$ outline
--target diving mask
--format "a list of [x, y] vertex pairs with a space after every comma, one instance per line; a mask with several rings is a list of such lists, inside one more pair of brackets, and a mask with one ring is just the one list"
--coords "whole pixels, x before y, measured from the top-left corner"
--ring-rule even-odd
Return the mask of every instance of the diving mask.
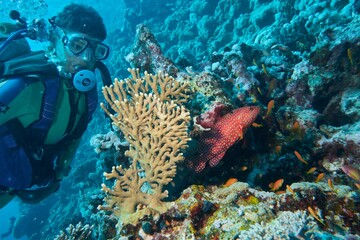
[[68, 48], [74, 55], [78, 55], [85, 51], [88, 47], [92, 48], [94, 52], [94, 57], [98, 60], [103, 60], [107, 58], [109, 54], [109, 47], [103, 43], [98, 41], [93, 41], [83, 36], [71, 35], [64, 35], [62, 39], [63, 44], [68, 47]]

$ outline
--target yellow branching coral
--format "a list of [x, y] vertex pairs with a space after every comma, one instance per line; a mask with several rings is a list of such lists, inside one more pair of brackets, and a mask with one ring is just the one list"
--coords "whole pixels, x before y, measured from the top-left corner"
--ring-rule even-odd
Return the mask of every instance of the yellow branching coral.
[[188, 124], [190, 120], [190, 115], [186, 108], [180, 105], [187, 100], [187, 84], [176, 80], [169, 76], [160, 74], [154, 75], [146, 73], [141, 79], [137, 70], [130, 70], [133, 78], [120, 81], [116, 79], [113, 86], [103, 88], [103, 93], [107, 102], [117, 114], [111, 115], [102, 103], [102, 108], [109, 114], [114, 123], [124, 134], [130, 145], [125, 155], [133, 160], [127, 170], [120, 166], [114, 167], [110, 173], [104, 173], [105, 179], [115, 179], [114, 187], [110, 188], [103, 184], [101, 189], [106, 192], [105, 205], [99, 206], [99, 209], [112, 211], [123, 223], [136, 223], [138, 219], [144, 215], [155, 211], [162, 212], [166, 209], [162, 200], [168, 196], [167, 191], [163, 191], [163, 187], [171, 181], [176, 174], [176, 164], [185, 159], [180, 151], [187, 147], [187, 143], [190, 139], [188, 135]]

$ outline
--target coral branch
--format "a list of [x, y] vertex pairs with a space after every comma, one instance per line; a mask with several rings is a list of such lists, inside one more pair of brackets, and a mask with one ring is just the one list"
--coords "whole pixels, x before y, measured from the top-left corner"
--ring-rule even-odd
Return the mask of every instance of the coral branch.
[[173, 78], [160, 72], [156, 75], [152, 75], [145, 72], [145, 76], [141, 78], [138, 70], [129, 70], [133, 78], [120, 81], [116, 79], [113, 86], [103, 88], [103, 94], [116, 114], [112, 115], [102, 106], [106, 113], [112, 118], [113, 122], [123, 133], [130, 145], [125, 154], [132, 161], [129, 168], [125, 169], [121, 166], [113, 167], [112, 172], [103, 174], [108, 179], [115, 179], [114, 187], [110, 188], [103, 184], [102, 189], [106, 194], [105, 205], [99, 207], [99, 209], [111, 211], [124, 223], [135, 223], [142, 215], [138, 209], [141, 204], [142, 212], [146, 208], [160, 212], [166, 210], [162, 201], [169, 194], [162, 189], [166, 184], [170, 183], [176, 174], [176, 164], [184, 159], [181, 151], [187, 147], [187, 143], [190, 139], [188, 135], [188, 124], [190, 120], [189, 112], [181, 104], [187, 100], [187, 83], [179, 82]]

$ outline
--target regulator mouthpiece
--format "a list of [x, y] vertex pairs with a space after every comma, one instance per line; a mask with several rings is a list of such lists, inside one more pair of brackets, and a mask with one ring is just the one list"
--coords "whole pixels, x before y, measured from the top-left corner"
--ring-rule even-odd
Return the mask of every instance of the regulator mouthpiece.
[[76, 89], [81, 92], [85, 92], [89, 91], [95, 87], [96, 83], [96, 76], [94, 72], [89, 70], [84, 69], [86, 70], [81, 70], [76, 73], [73, 78], [73, 84]]

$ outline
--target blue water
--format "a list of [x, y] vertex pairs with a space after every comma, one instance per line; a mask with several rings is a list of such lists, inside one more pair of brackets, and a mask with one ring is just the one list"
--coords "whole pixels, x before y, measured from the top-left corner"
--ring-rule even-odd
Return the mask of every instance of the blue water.
[[[2, 209], [0, 209], [0, 239], [4, 239], [9, 240], [15, 239], [10, 235], [6, 237], [1, 237], [4, 233], [8, 232], [8, 231], [10, 227], [10, 219], [18, 216], [19, 212], [20, 202], [15, 199]], [[19, 238], [23, 240], [29, 239], [26, 237]]]

